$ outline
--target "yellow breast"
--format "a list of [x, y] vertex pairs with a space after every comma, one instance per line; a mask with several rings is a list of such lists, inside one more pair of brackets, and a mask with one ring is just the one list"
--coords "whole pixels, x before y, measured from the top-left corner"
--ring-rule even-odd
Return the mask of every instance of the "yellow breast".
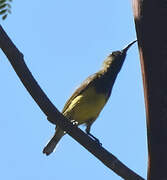
[[80, 124], [82, 124], [86, 122], [91, 119], [93, 119], [95, 120], [98, 116], [100, 112], [106, 103], [106, 98], [105, 94], [101, 94], [97, 93], [93, 87], [90, 87], [81, 94], [75, 98], [74, 99], [64, 113], [63, 113], [67, 118], [72, 119], [76, 121]]

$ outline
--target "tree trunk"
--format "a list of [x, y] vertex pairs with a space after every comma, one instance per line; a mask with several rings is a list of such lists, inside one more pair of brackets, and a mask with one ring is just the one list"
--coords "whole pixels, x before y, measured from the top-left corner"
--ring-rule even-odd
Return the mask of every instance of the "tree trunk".
[[135, 22], [140, 54], [140, 59], [141, 63], [143, 80], [144, 88], [146, 111], [147, 126], [148, 142], [148, 180], [167, 180], [167, 0], [133, 0], [133, 6]]

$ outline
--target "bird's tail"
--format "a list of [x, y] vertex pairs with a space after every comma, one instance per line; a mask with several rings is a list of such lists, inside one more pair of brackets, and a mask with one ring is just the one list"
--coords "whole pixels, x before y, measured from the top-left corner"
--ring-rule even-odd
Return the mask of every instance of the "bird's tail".
[[59, 128], [56, 128], [56, 131], [54, 135], [50, 141], [48, 143], [43, 150], [43, 153], [47, 155], [50, 155], [54, 150], [57, 144], [63, 136], [65, 134], [64, 131]]

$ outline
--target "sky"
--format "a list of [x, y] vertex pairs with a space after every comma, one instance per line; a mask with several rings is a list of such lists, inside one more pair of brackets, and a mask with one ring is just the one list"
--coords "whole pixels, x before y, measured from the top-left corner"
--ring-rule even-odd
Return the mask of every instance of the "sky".
[[[12, 7], [12, 14], [4, 21], [1, 20], [1, 24], [9, 36], [18, 48], [24, 55], [25, 61], [37, 81], [57, 108], [61, 111], [66, 101], [80, 83], [88, 76], [98, 71], [107, 55], [116, 50], [120, 50], [125, 47], [128, 43], [136, 39], [136, 35], [133, 17], [132, 6], [130, 0], [119, 0], [115, 1], [107, 0], [102, 1], [96, 0], [72, 0], [68, 1], [52, 0], [48, 2], [42, 0], [30, 1], [13, 0]], [[33, 100], [22, 84], [2, 51], [0, 51], [0, 75], [1, 87], [0, 100], [1, 98], [0, 109], [1, 116], [0, 135], [1, 148], [0, 151], [0, 179], [11, 180], [22, 180], [37, 179], [42, 180], [51, 179], [78, 179], [82, 180], [89, 179], [106, 179], [121, 180], [121, 178], [109, 169], [67, 134], [60, 142], [55, 152], [49, 156], [45, 156], [42, 152], [42, 150], [54, 132], [54, 126], [47, 121], [46, 117]], [[118, 76], [112, 92], [111, 98], [92, 127], [91, 132], [98, 138], [104, 147], [130, 168], [146, 179], [147, 163], [147, 145], [145, 113], [144, 98], [139, 56], [137, 43], [128, 52], [125, 62]], [[86, 128], [81, 126], [82, 129]]]

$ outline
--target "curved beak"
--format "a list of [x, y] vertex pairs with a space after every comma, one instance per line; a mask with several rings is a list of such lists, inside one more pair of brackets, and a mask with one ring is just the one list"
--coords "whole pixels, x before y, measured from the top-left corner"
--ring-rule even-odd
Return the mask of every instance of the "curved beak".
[[126, 53], [129, 48], [136, 42], [138, 41], [136, 40], [134, 40], [134, 41], [127, 45], [122, 51], [122, 53]]

